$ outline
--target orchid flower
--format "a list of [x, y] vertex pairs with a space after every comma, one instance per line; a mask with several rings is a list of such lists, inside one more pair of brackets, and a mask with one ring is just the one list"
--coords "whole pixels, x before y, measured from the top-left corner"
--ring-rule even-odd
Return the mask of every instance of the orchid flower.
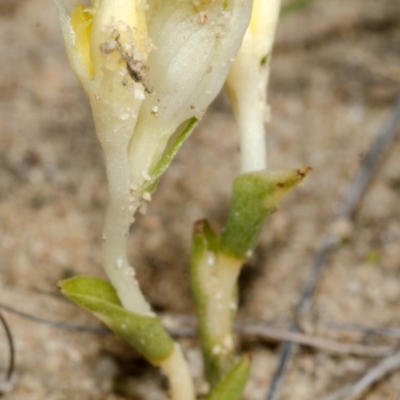
[[198, 0], [149, 0], [148, 31], [155, 50], [150, 52], [148, 61], [149, 69], [149, 88], [152, 93], [147, 93], [140, 112], [137, 127], [132, 138], [129, 148], [132, 174], [136, 184], [140, 186], [143, 175], [154, 169], [167, 150], [171, 147], [181, 131], [185, 129], [189, 121], [201, 119], [209, 105], [221, 89], [237, 52], [248, 24], [251, 10], [251, 1], [232, 0], [226, 1]]
[[71, 67], [83, 86], [90, 100], [97, 134], [104, 150], [109, 186], [109, 201], [104, 230], [104, 260], [106, 271], [125, 307], [133, 312], [150, 313], [150, 308], [137, 286], [133, 271], [126, 258], [126, 238], [133, 215], [139, 207], [145, 208], [144, 201], [150, 199], [150, 193], [144, 190], [154, 170], [166, 155], [182, 131], [192, 129], [222, 87], [248, 24], [251, 11], [251, 1], [233, 0], [206, 1], [176, 0], [94, 0], [90, 8], [78, 4], [69, 16], [62, 0], [55, 0], [59, 10], [61, 26]]

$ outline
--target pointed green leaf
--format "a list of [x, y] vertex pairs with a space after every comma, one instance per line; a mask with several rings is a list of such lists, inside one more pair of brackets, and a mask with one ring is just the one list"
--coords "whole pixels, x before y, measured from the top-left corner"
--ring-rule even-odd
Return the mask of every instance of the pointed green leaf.
[[200, 220], [195, 223], [194, 228], [193, 234], [192, 251], [192, 260], [194, 264], [198, 264], [199, 261], [206, 253], [208, 251], [216, 253], [219, 251], [219, 245], [220, 239], [217, 233], [211, 227], [207, 220]]
[[169, 166], [178, 151], [184, 142], [190, 135], [198, 124], [199, 120], [194, 117], [187, 121], [182, 131], [177, 133], [177, 138], [173, 142], [172, 146], [167, 150], [162, 158], [150, 174], [150, 182], [145, 186], [144, 191], [152, 192], [156, 189], [159, 179]]
[[298, 11], [302, 10], [316, 1], [317, 0], [295, 0], [283, 5], [280, 11], [280, 18], [286, 17], [286, 16]]
[[227, 224], [221, 239], [221, 251], [239, 258], [245, 258], [249, 251], [253, 250], [257, 243], [263, 224], [266, 219], [277, 207], [282, 198], [305, 177], [310, 168], [305, 166], [304, 168], [295, 170], [271, 171], [262, 171], [243, 174], [236, 178], [233, 187], [233, 195], [232, 202]]
[[92, 313], [113, 331], [124, 339], [129, 343], [149, 361], [154, 364], [158, 364], [169, 357], [172, 353], [174, 347], [173, 342], [165, 330], [159, 318], [157, 317], [135, 314], [124, 309], [121, 304], [114, 288], [107, 282], [97, 278], [85, 276], [80, 276], [59, 282], [59, 285], [63, 294], [83, 308]]
[[244, 356], [224, 377], [220, 382], [213, 390], [210, 394], [205, 400], [241, 400], [242, 396], [250, 371], [251, 364], [248, 356]]

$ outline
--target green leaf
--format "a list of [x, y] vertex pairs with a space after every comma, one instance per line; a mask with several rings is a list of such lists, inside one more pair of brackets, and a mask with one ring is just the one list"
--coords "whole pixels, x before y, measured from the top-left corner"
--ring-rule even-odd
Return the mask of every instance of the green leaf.
[[150, 362], [154, 364], [158, 364], [168, 358], [172, 353], [174, 346], [173, 342], [165, 330], [159, 318], [157, 317], [135, 314], [124, 309], [121, 304], [116, 292], [112, 285], [105, 281], [94, 277], [83, 276], [80, 276], [59, 282], [59, 286], [63, 294], [83, 308], [95, 315], [98, 318], [114, 332], [128, 342]]
[[239, 258], [246, 258], [249, 251], [253, 250], [257, 243], [263, 224], [266, 219], [277, 207], [282, 198], [304, 178], [310, 169], [308, 166], [303, 168], [295, 170], [269, 171], [261, 171], [239, 175], [234, 182], [232, 202], [227, 224], [221, 239], [221, 251]]
[[147, 191], [152, 192], [156, 189], [158, 182], [160, 178], [169, 166], [178, 151], [184, 142], [190, 135], [198, 124], [199, 121], [200, 120], [194, 117], [185, 122], [185, 125], [181, 133], [177, 132], [177, 137], [170, 148], [166, 152], [153, 170], [150, 174], [150, 182], [144, 187], [143, 191]]
[[210, 394], [205, 400], [241, 400], [242, 396], [250, 371], [251, 364], [248, 356], [244, 356], [224, 377], [220, 382], [213, 390]]
[[200, 258], [204, 256], [207, 251], [217, 253], [219, 250], [220, 239], [217, 233], [211, 227], [207, 220], [200, 220], [195, 223], [194, 228], [193, 234], [192, 253], [192, 260], [196, 264], [198, 264]]
[[291, 2], [282, 6], [280, 13], [280, 18], [286, 17], [286, 16], [298, 11], [302, 10], [313, 3], [318, 0], [295, 0]]

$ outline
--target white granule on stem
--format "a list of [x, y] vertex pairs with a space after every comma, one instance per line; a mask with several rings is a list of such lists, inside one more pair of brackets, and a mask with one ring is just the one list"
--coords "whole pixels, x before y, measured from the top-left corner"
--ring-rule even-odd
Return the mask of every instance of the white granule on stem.
[[135, 271], [133, 267], [127, 267], [125, 270], [125, 275], [128, 276], [134, 277], [136, 275]]
[[135, 99], [140, 100], [144, 100], [145, 98], [145, 94], [142, 88], [140, 87], [136, 87], [135, 90], [134, 94], [135, 98]]
[[119, 74], [121, 77], [125, 77], [128, 73], [127, 68], [125, 67], [120, 67], [119, 70]]
[[245, 254], [246, 257], [248, 258], [252, 257], [253, 253], [253, 251], [252, 250], [248, 250]]
[[216, 261], [216, 257], [215, 253], [210, 251], [211, 252], [207, 252], [207, 264], [210, 268], [211, 267], [215, 266]]
[[130, 115], [129, 113], [122, 113], [119, 115], [119, 119], [125, 121], [129, 119]]
[[151, 179], [150, 175], [146, 172], [142, 172], [142, 178], [143, 176], [144, 180], [149, 181], [151, 181]]
[[222, 298], [222, 291], [218, 291], [215, 295], [215, 299], [218, 300]]
[[151, 193], [149, 192], [144, 192], [143, 195], [143, 199], [146, 201], [151, 201]]
[[207, 12], [202, 11], [202, 12], [199, 13], [197, 20], [198, 24], [202, 24], [201, 25], [206, 23], [206, 22], [209, 18], [209, 16]]
[[223, 340], [223, 346], [228, 350], [232, 350], [233, 348], [233, 340], [231, 335], [226, 336]]
[[[100, 45], [100, 51], [103, 56], [107, 58], [108, 57], [110, 53], [114, 52], [118, 48], [118, 44], [116, 40], [112, 39]], [[103, 30], [104, 26], [102, 29]]]
[[221, 354], [222, 351], [221, 346], [217, 345], [215, 345], [212, 349], [212, 354], [217, 355]]
[[120, 258], [119, 257], [116, 261], [116, 267], [117, 269], [121, 269], [123, 265], [123, 260]]

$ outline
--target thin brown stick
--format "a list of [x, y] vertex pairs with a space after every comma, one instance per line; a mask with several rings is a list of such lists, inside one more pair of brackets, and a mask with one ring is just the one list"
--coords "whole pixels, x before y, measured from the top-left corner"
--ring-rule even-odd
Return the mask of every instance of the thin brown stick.
[[[361, 165], [359, 170], [351, 182], [345, 195], [338, 208], [335, 219], [346, 218], [350, 218], [354, 214], [370, 183], [385, 152], [387, 151], [399, 132], [398, 126], [400, 122], [400, 99], [399, 97], [389, 118], [378, 136], [373, 143]], [[332, 251], [339, 242], [339, 237], [335, 232], [331, 231], [326, 234], [321, 247], [316, 255], [313, 266], [306, 280], [297, 308], [297, 314], [307, 314], [310, 310], [314, 294], [321, 276], [327, 264], [327, 261]], [[284, 342], [280, 355], [277, 368], [274, 374], [270, 388], [267, 396], [267, 400], [279, 400], [280, 390], [282, 386], [286, 372], [293, 359], [297, 349], [296, 343], [288, 342]], [[293, 331], [300, 331], [299, 325], [295, 323], [293, 326]]]
[[[349, 354], [367, 357], [384, 357], [394, 352], [395, 348], [391, 346], [379, 346], [363, 345], [355, 343], [346, 343], [305, 334], [277, 328], [263, 323], [251, 322], [236, 324], [234, 331], [243, 337], [254, 336], [263, 340], [281, 342], [285, 341], [331, 353], [340, 354]], [[163, 320], [169, 333], [175, 338], [190, 337], [196, 336], [197, 332], [197, 328], [196, 321], [189, 317], [184, 317], [183, 321], [179, 321], [180, 318], [175, 316], [172, 320], [169, 316]]]
[[363, 377], [354, 384], [348, 385], [322, 399], [325, 400], [355, 400], [364, 394], [375, 384], [382, 379], [400, 368], [400, 351], [386, 358], [369, 370], [367, 372]]
[[[246, 321], [235, 325], [235, 332], [243, 337], [254, 336], [263, 340], [280, 342], [281, 341], [286, 341], [328, 352], [338, 354], [349, 354], [367, 357], [384, 357], [395, 352], [395, 347], [389, 346], [379, 346], [363, 345], [355, 343], [346, 343], [291, 331], [274, 327], [263, 323]], [[164, 324], [171, 335], [176, 338], [196, 336], [197, 330], [196, 320], [189, 316], [165, 315], [163, 319]]]
[[104, 334], [111, 333], [109, 329], [105, 327], [92, 327], [81, 325], [72, 324], [62, 321], [56, 321], [47, 319], [30, 314], [19, 310], [6, 304], [0, 303], [0, 308], [1, 308], [9, 312], [24, 318], [32, 321], [49, 325], [54, 327], [72, 331], [80, 331], [92, 333], [97, 334]]
[[9, 381], [12, 375], [14, 369], [15, 361], [15, 350], [14, 343], [11, 331], [4, 317], [0, 311], [0, 320], [5, 332], [9, 349], [9, 357], [8, 366], [6, 372], [6, 381]]
[[[332, 353], [341, 354], [350, 354], [367, 357], [383, 357], [393, 352], [393, 347], [387, 346], [372, 346], [350, 343], [345, 343], [304, 334], [285, 330], [259, 323], [250, 322], [243, 324], [237, 325], [234, 331], [243, 336], [255, 336], [264, 340], [286, 341]], [[107, 334], [112, 332], [108, 328], [104, 327], [93, 327], [82, 325], [69, 324], [63, 321], [55, 321], [39, 317], [26, 313], [4, 304], [0, 303], [0, 307], [19, 316], [38, 323], [43, 323], [61, 329], [78, 331], [97, 334]], [[172, 316], [166, 315], [163, 320], [169, 333], [175, 338], [195, 337], [197, 333], [197, 327], [195, 318], [188, 316]]]
[[252, 335], [266, 339], [274, 339], [278, 341], [285, 341], [322, 350], [327, 352], [339, 354], [349, 354], [370, 357], [384, 357], [393, 353], [394, 348], [390, 346], [372, 346], [350, 343], [345, 343], [314, 336], [305, 334], [298, 332], [288, 331], [282, 330], [259, 324], [247, 324], [243, 326], [237, 327], [237, 332], [244, 335]]
[[326, 329], [341, 331], [349, 331], [354, 332], [361, 333], [365, 335], [372, 335], [381, 336], [389, 338], [400, 339], [400, 328], [390, 327], [368, 326], [367, 325], [343, 323], [330, 321], [319, 321], [318, 325]]

